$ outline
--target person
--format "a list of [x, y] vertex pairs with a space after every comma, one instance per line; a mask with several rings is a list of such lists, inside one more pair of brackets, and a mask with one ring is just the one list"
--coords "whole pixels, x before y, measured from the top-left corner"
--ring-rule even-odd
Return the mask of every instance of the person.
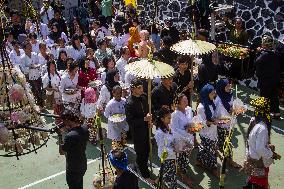
[[168, 64], [174, 67], [176, 62], [177, 56], [174, 52], [170, 50], [171, 45], [173, 44], [172, 40], [170, 36], [166, 36], [162, 38], [162, 43], [161, 47], [158, 51], [153, 54], [154, 58], [160, 60], [160, 61]]
[[98, 49], [97, 48], [92, 39], [90, 34], [86, 33], [84, 34], [83, 35], [83, 43], [85, 44], [86, 48], [86, 49], [90, 48], [94, 50]]
[[130, 49], [131, 57], [136, 57], [136, 51], [138, 51], [134, 48], [136, 44], [137, 45], [140, 41], [140, 38], [138, 30], [138, 28], [134, 27], [130, 27], [129, 30], [129, 34], [130, 36], [128, 40], [128, 46], [127, 44], [129, 51]]
[[113, 15], [112, 6], [113, 1], [111, 0], [102, 0], [101, 3], [101, 11], [102, 15], [109, 21], [110, 24]]
[[76, 34], [74, 34], [71, 40], [71, 46], [68, 47], [69, 56], [75, 60], [78, 60], [83, 58], [84, 57], [85, 57], [86, 48], [85, 44], [80, 42], [79, 36]]
[[151, 23], [148, 27], [148, 32], [150, 32], [150, 38], [154, 45], [156, 50], [159, 50], [160, 48], [161, 38], [159, 34], [159, 30], [156, 24]]
[[161, 79], [161, 83], [152, 90], [152, 100], [154, 112], [155, 112], [164, 106], [170, 109], [172, 109], [173, 101], [174, 103], [174, 98], [177, 88], [177, 86], [173, 81], [172, 77], [168, 78], [165, 78]]
[[39, 52], [39, 41], [37, 39], [37, 35], [34, 33], [29, 33], [28, 37], [32, 46], [32, 52], [34, 52], [38, 54]]
[[11, 43], [13, 47], [13, 50], [10, 52], [9, 57], [11, 62], [14, 66], [22, 64], [21, 63], [21, 56], [25, 53], [23, 49], [20, 48], [20, 44], [17, 40], [13, 40]]
[[102, 61], [102, 64], [105, 69], [101, 74], [101, 78], [102, 84], [105, 84], [106, 77], [107, 73], [108, 72], [115, 69], [115, 61], [114, 57], [110, 56], [105, 57]]
[[112, 99], [113, 95], [112, 91], [114, 86], [119, 85], [119, 75], [117, 70], [115, 69], [111, 70], [106, 73], [106, 78], [105, 83], [102, 87], [100, 91], [100, 92], [97, 104], [97, 108], [102, 111], [105, 109], [107, 103]]
[[96, 113], [96, 105], [97, 99], [96, 90], [90, 87], [88, 87], [84, 92], [84, 98], [82, 98], [82, 101], [80, 107], [81, 116], [83, 117], [84, 124], [88, 126], [89, 134], [89, 140], [94, 146], [97, 142], [96, 134], [97, 132], [97, 128], [94, 126]]
[[189, 161], [192, 148], [193, 150], [194, 140], [195, 138], [193, 134], [188, 131], [188, 129], [191, 125], [193, 116], [193, 112], [191, 107], [188, 106], [188, 100], [185, 94], [180, 94], [177, 98], [176, 104], [176, 108], [172, 115], [171, 125], [172, 131], [178, 133], [180, 136], [178, 141], [177, 139], [177, 146], [181, 146], [176, 148], [176, 152], [178, 156], [178, 162], [181, 164], [178, 169], [178, 173], [179, 177], [191, 187], [192, 187], [192, 182], [191, 180], [186, 174], [189, 168]]
[[242, 189], [251, 189], [255, 188], [260, 189], [269, 189], [268, 177], [269, 179], [269, 168], [273, 161], [281, 158], [281, 156], [275, 152], [275, 146], [270, 143], [270, 133], [272, 120], [270, 116], [270, 107], [269, 99], [264, 97], [260, 97], [251, 101], [251, 105], [255, 108], [254, 112], [254, 116], [250, 122], [246, 138], [246, 160], [244, 164], [244, 170], [247, 170], [248, 176], [247, 184]]
[[113, 87], [112, 91], [113, 95], [113, 97], [107, 104], [104, 113], [104, 115], [108, 120], [107, 138], [111, 139], [112, 141], [112, 149], [121, 149], [121, 150], [125, 147], [126, 143], [127, 132], [129, 129], [128, 125], [125, 119], [120, 122], [113, 122], [110, 118], [109, 120], [110, 117], [118, 114], [125, 115], [125, 105], [126, 101], [122, 96], [122, 88], [118, 85]]
[[118, 60], [116, 64], [116, 68], [118, 69], [120, 77], [122, 82], [125, 83], [125, 73], [126, 75], [125, 67], [128, 63], [130, 56], [130, 52], [127, 46], [121, 48], [121, 56], [119, 60]]
[[83, 189], [83, 178], [87, 169], [87, 160], [85, 152], [87, 143], [89, 136], [88, 129], [86, 125], [80, 125], [79, 119], [75, 113], [69, 111], [65, 111], [61, 116], [63, 123], [65, 127], [68, 131], [64, 138], [64, 143], [60, 140], [60, 154], [65, 154], [66, 158], [66, 179], [69, 189]]
[[140, 31], [140, 38], [141, 40], [138, 46], [137, 55], [138, 57], [143, 58], [148, 58], [149, 52], [150, 54], [152, 53], [156, 50], [155, 49], [153, 42], [149, 40], [149, 32], [147, 30], [144, 30]]
[[107, 47], [107, 43], [106, 39], [103, 39], [99, 40], [97, 44], [98, 44], [98, 48], [95, 53], [96, 58], [98, 59], [100, 65], [102, 65], [102, 62], [105, 57], [109, 56], [109, 57], [113, 56], [112, 50], [111, 49]]
[[215, 117], [216, 105], [215, 106], [214, 101], [216, 94], [216, 92], [214, 88], [211, 84], [207, 84], [201, 89], [200, 94], [200, 102], [197, 108], [197, 115], [201, 117], [204, 121], [206, 126], [201, 129], [200, 134], [201, 143], [200, 143], [198, 152], [197, 157], [196, 165], [209, 169], [213, 174], [214, 176], [219, 177], [219, 172], [217, 168], [217, 138], [218, 140], [217, 133], [217, 127], [216, 123], [217, 121]]
[[59, 53], [57, 61], [57, 67], [58, 71], [65, 71], [67, 68], [67, 52], [65, 50], [61, 50], [60, 52], [59, 50]]
[[47, 71], [47, 63], [50, 59], [51, 60], [50, 54], [47, 53], [47, 48], [45, 43], [41, 42], [39, 44], [39, 50], [38, 57], [39, 61], [42, 65], [41, 68], [41, 72], [43, 76]]
[[48, 25], [52, 18], [53, 19], [54, 17], [54, 11], [52, 7], [50, 5], [50, 0], [43, 0], [43, 5], [40, 11], [40, 14], [42, 22], [43, 23]]
[[258, 87], [260, 90], [260, 96], [268, 98], [270, 101], [271, 111], [272, 117], [276, 119], [280, 119], [279, 99], [278, 90], [279, 86], [280, 88], [280, 60], [278, 54], [277, 55], [273, 49], [272, 51], [274, 41], [272, 37], [268, 35], [264, 35], [262, 39], [262, 49], [260, 53], [257, 57], [255, 63], [256, 73], [255, 71], [257, 78], [258, 76]]
[[172, 21], [171, 18], [169, 18], [165, 20], [165, 26], [161, 31], [161, 36], [162, 40], [165, 36], [167, 36], [171, 37], [172, 41], [173, 44], [177, 43], [180, 39], [179, 32], [175, 26], [174, 26]]
[[46, 44], [49, 46], [51, 46], [57, 43], [60, 38], [62, 38], [66, 44], [68, 41], [68, 39], [65, 33], [58, 30], [59, 24], [55, 22], [56, 23], [53, 23], [51, 27], [51, 31], [48, 36], [46, 42]]
[[150, 172], [148, 168], [149, 148], [149, 130], [150, 124], [152, 120], [152, 116], [149, 113], [147, 98], [143, 93], [143, 84], [141, 80], [135, 79], [131, 82], [131, 94], [127, 101], [125, 106], [126, 120], [130, 128], [131, 134], [133, 139], [134, 147], [136, 154], [136, 162], [143, 178], [152, 183], [154, 182], [150, 178]]
[[[46, 108], [53, 109], [55, 115], [61, 115], [63, 110], [62, 104], [61, 95], [59, 91], [59, 87], [61, 78], [57, 71], [55, 61], [48, 61], [47, 64], [47, 72], [42, 78], [42, 86], [46, 91], [46, 97], [47, 95], [46, 102]], [[57, 124], [59, 124], [63, 121], [59, 118], [56, 118], [55, 123]]]
[[25, 28], [24, 27], [21, 23], [21, 18], [19, 12], [16, 10], [12, 10], [10, 13], [11, 20], [11, 24], [9, 29], [12, 35], [13, 35], [13, 39], [18, 40], [20, 41], [18, 37], [22, 34], [26, 34]]
[[[232, 114], [233, 110], [233, 99], [232, 86], [229, 81], [228, 79], [220, 79], [216, 84], [216, 90], [217, 96], [215, 100], [216, 108], [216, 118], [219, 119], [230, 118]], [[220, 152], [224, 154], [224, 143], [229, 134], [231, 128], [235, 123], [236, 119], [234, 119], [227, 123], [222, 123], [217, 125], [218, 143], [218, 147]], [[229, 160], [228, 160], [230, 165], [235, 168], [240, 168], [240, 167], [237, 163], [233, 161], [232, 156], [232, 154], [229, 154]]]
[[69, 110], [73, 110], [75, 114], [79, 109], [79, 105], [81, 98], [81, 93], [78, 86], [78, 77], [79, 79], [78, 70], [78, 65], [77, 63], [72, 61], [68, 66], [68, 72], [64, 73], [61, 79], [59, 90], [62, 95], [63, 105], [64, 103], [64, 108], [68, 109]]
[[218, 62], [218, 54], [217, 52], [213, 52], [212, 55], [204, 55], [202, 58], [202, 64], [198, 66], [198, 74], [197, 87], [197, 91], [199, 91], [208, 83], [214, 84], [215, 82], [218, 78], [218, 73], [219, 73], [217, 64]]
[[243, 45], [247, 45], [249, 37], [247, 33], [243, 28], [242, 19], [240, 18], [236, 18], [235, 20], [235, 24], [233, 24], [229, 22], [227, 17], [224, 17], [224, 19], [226, 26], [230, 31], [228, 38], [228, 39], [231, 43]]
[[188, 58], [185, 56], [179, 56], [177, 60], [178, 65], [178, 69], [176, 70], [174, 75], [173, 78], [173, 82], [177, 84], [177, 89], [176, 93], [178, 94], [183, 93], [187, 96], [188, 100], [190, 101], [191, 98], [190, 93], [194, 86], [194, 82], [192, 81], [191, 80], [191, 74], [189, 69], [188, 68]]
[[79, 61], [80, 63], [79, 68], [80, 66], [79, 73], [78, 81], [78, 85], [81, 89], [81, 98], [84, 98], [84, 92], [90, 82], [95, 80], [97, 79], [96, 70], [92, 68], [90, 68], [90, 61], [84, 58]]
[[98, 70], [100, 67], [99, 63], [97, 59], [94, 55], [94, 50], [91, 48], [87, 48], [86, 51], [86, 57], [88, 61], [89, 59], [90, 64], [89, 62], [89, 67], [94, 69]]
[[23, 48], [25, 52], [21, 57], [21, 64], [20, 66], [24, 73], [32, 88], [32, 91], [35, 97], [37, 105], [41, 108], [39, 109], [42, 110], [44, 106], [43, 107], [44, 104], [42, 90], [41, 70], [41, 64], [43, 63], [39, 62], [39, 60], [38, 56], [36, 53], [32, 52], [32, 45], [27, 41], [23, 44]]
[[58, 10], [58, 9], [54, 11], [54, 18], [51, 19], [49, 23], [50, 27], [51, 26], [55, 23], [58, 23], [58, 30], [60, 33], [63, 32], [67, 35], [68, 33], [67, 27], [65, 19], [61, 16], [61, 10]]
[[162, 180], [164, 184], [167, 188], [176, 189], [177, 187], [177, 171], [176, 166], [182, 167], [182, 165], [188, 166], [188, 164], [184, 161], [175, 161], [177, 160], [177, 156], [176, 149], [175, 147], [178, 141], [180, 136], [174, 131], [172, 130], [171, 119], [171, 113], [168, 108], [163, 107], [159, 110], [156, 118], [155, 125], [157, 129], [155, 134], [155, 138], [158, 148], [158, 155], [161, 160], [166, 152], [167, 156], [164, 160], [164, 162], [162, 165], [163, 173], [159, 173], [164, 175], [162, 175]]
[[116, 176], [114, 184], [113, 189], [139, 189], [138, 184], [138, 178], [132, 173], [128, 170], [128, 165], [127, 167], [128, 162], [128, 158], [126, 153], [120, 150], [116, 149], [114, 149], [108, 154], [108, 158], [111, 163], [115, 169], [116, 172]]

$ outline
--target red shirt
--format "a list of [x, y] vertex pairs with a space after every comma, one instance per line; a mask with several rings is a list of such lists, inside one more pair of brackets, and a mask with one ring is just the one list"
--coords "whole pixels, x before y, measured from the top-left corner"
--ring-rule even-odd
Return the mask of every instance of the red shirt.
[[[97, 79], [97, 77], [96, 70], [92, 68], [90, 68], [85, 72], [84, 73], [81, 69], [79, 72], [78, 84], [80, 87], [84, 87], [87, 88], [90, 81], [93, 81]], [[81, 93], [81, 97], [84, 98], [84, 90], [82, 90]]]

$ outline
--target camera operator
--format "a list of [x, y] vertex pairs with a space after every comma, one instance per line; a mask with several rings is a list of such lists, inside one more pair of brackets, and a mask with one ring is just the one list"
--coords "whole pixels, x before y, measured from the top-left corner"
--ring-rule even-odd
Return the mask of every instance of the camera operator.
[[66, 158], [66, 179], [69, 189], [83, 189], [83, 177], [87, 169], [87, 160], [85, 152], [87, 143], [89, 136], [88, 130], [87, 126], [80, 124], [79, 119], [76, 115], [69, 111], [65, 111], [61, 116], [64, 125], [67, 130], [67, 133], [64, 138], [64, 143], [60, 139], [60, 148], [59, 150], [61, 155], [65, 154]]

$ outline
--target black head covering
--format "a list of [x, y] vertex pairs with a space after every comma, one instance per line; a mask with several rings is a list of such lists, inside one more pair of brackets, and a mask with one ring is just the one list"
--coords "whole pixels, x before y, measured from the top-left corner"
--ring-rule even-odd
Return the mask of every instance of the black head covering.
[[119, 82], [115, 82], [114, 79], [115, 75], [119, 73], [118, 72], [116, 69], [112, 70], [111, 70], [106, 73], [105, 85], [109, 91], [112, 97], [112, 90], [114, 86], [119, 85], [120, 85]]

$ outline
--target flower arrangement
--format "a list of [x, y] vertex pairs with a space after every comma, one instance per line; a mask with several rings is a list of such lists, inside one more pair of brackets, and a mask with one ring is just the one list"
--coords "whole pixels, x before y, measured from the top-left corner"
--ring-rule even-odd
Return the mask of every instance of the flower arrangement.
[[200, 116], [194, 116], [192, 120], [192, 122], [187, 129], [189, 131], [187, 132], [194, 133], [199, 132], [203, 127], [204, 123], [202, 122], [204, 122]]
[[21, 85], [17, 84], [14, 84], [11, 88], [9, 92], [9, 94], [11, 102], [16, 103], [17, 103], [23, 100], [24, 98], [25, 93], [24, 89]]
[[232, 44], [233, 45], [229, 44], [219, 44], [217, 48], [218, 52], [219, 52], [224, 55], [230, 57], [240, 59], [244, 59], [249, 57], [249, 49], [247, 48], [239, 47]]

